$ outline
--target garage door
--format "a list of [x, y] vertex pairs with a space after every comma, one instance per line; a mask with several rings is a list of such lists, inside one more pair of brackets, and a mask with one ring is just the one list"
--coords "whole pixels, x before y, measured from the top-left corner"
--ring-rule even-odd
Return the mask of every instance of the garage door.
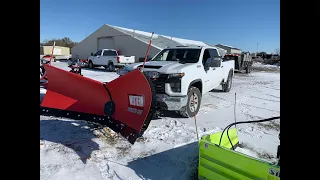
[[99, 51], [101, 49], [114, 49], [115, 47], [114, 39], [112, 38], [101, 38], [99, 39], [98, 40], [98, 47]]

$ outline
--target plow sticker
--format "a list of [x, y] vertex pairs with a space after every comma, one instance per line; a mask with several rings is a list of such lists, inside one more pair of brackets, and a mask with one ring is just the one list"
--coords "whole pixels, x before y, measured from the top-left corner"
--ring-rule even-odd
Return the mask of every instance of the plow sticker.
[[134, 113], [140, 115], [142, 114], [144, 106], [144, 97], [141, 95], [128, 95], [129, 102], [128, 109], [129, 112]]

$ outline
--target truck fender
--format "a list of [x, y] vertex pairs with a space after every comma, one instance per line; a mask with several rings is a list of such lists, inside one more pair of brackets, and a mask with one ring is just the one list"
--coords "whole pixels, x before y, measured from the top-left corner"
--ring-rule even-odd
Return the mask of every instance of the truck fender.
[[203, 84], [201, 79], [196, 79], [192, 81], [189, 83], [189, 85], [188, 90], [193, 84], [198, 83], [202, 84], [201, 85], [200, 87], [197, 87], [200, 91], [202, 94]]
[[231, 72], [233, 77], [234, 75], [234, 70], [232, 69], [230, 69], [228, 73], [224, 75], [223, 79], [221, 83], [221, 84], [225, 83], [227, 78], [228, 78], [230, 72]]
[[108, 65], [110, 64], [108, 63], [113, 63], [114, 64], [112, 60], [109, 60], [107, 64]]

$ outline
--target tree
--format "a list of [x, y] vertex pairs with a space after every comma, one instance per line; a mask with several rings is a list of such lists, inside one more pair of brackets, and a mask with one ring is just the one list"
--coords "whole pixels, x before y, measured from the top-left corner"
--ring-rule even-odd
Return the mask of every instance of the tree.
[[55, 43], [55, 45], [58, 46], [67, 47], [71, 48], [75, 46], [77, 43], [78, 45], [78, 42], [74, 42], [68, 37], [64, 37], [60, 39], [53, 38], [55, 39], [48, 40], [46, 39], [41, 43], [40, 44], [40, 45], [45, 46], [53, 46], [54, 41]]
[[280, 48], [276, 48], [275, 50], [275, 54], [280, 55]]

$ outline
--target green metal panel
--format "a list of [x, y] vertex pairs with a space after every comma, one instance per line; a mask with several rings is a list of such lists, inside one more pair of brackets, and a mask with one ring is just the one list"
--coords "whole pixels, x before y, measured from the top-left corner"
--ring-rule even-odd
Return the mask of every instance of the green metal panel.
[[[230, 149], [231, 145], [225, 135], [224, 137], [223, 135], [222, 146], [218, 146], [221, 132], [202, 137], [199, 143], [199, 157], [198, 178], [200, 179], [225, 180], [229, 179], [248, 180], [280, 180], [280, 167], [253, 157], [234, 151]], [[230, 130], [229, 134], [231, 138], [233, 143], [237, 143], [237, 137], [236, 128]]]

